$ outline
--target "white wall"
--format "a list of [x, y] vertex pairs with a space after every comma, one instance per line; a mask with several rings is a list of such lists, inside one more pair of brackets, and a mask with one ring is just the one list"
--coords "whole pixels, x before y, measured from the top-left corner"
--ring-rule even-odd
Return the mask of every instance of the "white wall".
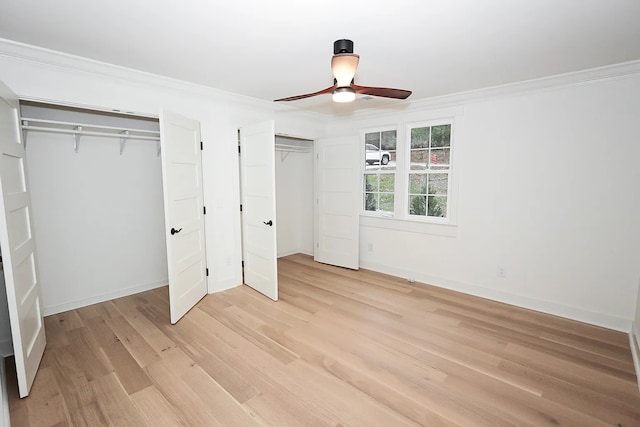
[[636, 338], [639, 344], [640, 342], [640, 283], [639, 283], [636, 300], [635, 307], [635, 313], [634, 318], [636, 337]]
[[5, 365], [5, 357], [13, 353], [12, 337], [10, 327], [9, 315], [8, 311], [5, 284], [3, 271], [0, 267], [0, 427], [9, 426], [9, 408], [6, 384]]
[[[633, 327], [632, 331], [636, 334], [635, 335], [636, 342], [640, 345], [640, 279], [639, 281], [636, 298], [635, 303], [635, 311], [633, 321]], [[638, 379], [640, 385], [640, 376]], [[640, 366], [637, 367], [640, 368]]]
[[6, 383], [5, 364], [3, 358], [0, 358], [0, 427], [10, 427], [10, 418], [8, 397]]
[[[381, 227], [370, 221], [361, 226], [361, 266], [530, 308], [621, 330], [629, 330], [634, 313], [640, 266], [637, 261], [640, 250], [640, 169], [638, 162], [640, 155], [640, 73], [624, 77], [599, 80], [516, 94], [513, 87], [510, 94], [457, 103], [457, 109], [463, 111], [457, 129], [455, 168], [459, 184], [457, 227], [446, 230], [423, 227], [423, 234], [387, 228], [407, 228], [406, 222], [389, 220]], [[355, 134], [359, 128], [394, 123], [403, 128], [408, 121], [420, 120], [421, 116], [438, 116], [438, 108], [426, 107], [342, 124], [338, 132]], [[497, 265], [505, 268], [506, 278], [497, 277]]]
[[314, 167], [312, 145], [309, 145], [309, 152], [305, 153], [276, 151], [275, 155], [277, 210], [277, 223], [278, 257], [298, 253], [313, 254], [313, 179]]
[[636, 374], [636, 377], [639, 389], [640, 389], [640, 280], [639, 283], [635, 305], [635, 313], [633, 321], [631, 330], [629, 334], [630, 342], [630, 346]]
[[[43, 312], [47, 315], [168, 284], [167, 271], [161, 166], [155, 141], [129, 140], [120, 156], [119, 139], [90, 136], [81, 136], [78, 154], [74, 152], [72, 135], [29, 131], [26, 137], [28, 176], [31, 189], [32, 219], [38, 254], [39, 279]], [[106, 115], [91, 114], [63, 109], [22, 106], [22, 117], [27, 117], [137, 129], [158, 130], [158, 122]]]

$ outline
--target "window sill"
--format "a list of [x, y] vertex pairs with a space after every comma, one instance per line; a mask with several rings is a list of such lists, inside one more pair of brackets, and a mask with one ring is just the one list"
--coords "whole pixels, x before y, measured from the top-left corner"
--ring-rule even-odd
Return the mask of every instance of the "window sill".
[[425, 234], [435, 235], [447, 237], [457, 237], [457, 233], [458, 229], [457, 225], [427, 222], [416, 220], [411, 220], [370, 216], [365, 214], [360, 214], [360, 225], [367, 227], [388, 229], [402, 231]]

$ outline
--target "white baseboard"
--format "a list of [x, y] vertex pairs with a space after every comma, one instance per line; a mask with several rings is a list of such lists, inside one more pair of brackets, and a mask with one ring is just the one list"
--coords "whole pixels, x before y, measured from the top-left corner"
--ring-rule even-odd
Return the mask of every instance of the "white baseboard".
[[294, 250], [280, 253], [280, 251], [277, 255], [278, 258], [286, 257], [287, 256], [297, 254], [303, 254], [313, 256], [313, 253], [311, 252], [306, 251], [298, 249], [296, 250]]
[[0, 340], [0, 360], [3, 358], [9, 357], [9, 356], [13, 355], [13, 345], [12, 340], [13, 339], [10, 338], [6, 339]]
[[638, 331], [637, 330], [634, 322], [629, 333], [630, 346], [636, 375], [637, 383], [640, 391], [640, 344], [637, 339], [638, 335]]
[[130, 295], [146, 291], [167, 285], [168, 279], [117, 290], [110, 292], [90, 297], [51, 306], [47, 306], [43, 307], [43, 316], [47, 316], [75, 309], [102, 302]]
[[514, 294], [498, 290], [423, 274], [419, 272], [411, 271], [365, 261], [361, 261], [359, 267], [399, 277], [414, 278], [416, 281], [444, 288], [516, 306], [562, 317], [623, 332], [629, 332], [632, 320], [603, 313], [594, 312], [580, 308], [568, 306], [551, 301], [542, 300], [522, 295]]
[[298, 253], [300, 252], [296, 250], [292, 250], [290, 251], [278, 252], [277, 254], [277, 258], [281, 258], [284, 257]]
[[241, 280], [239, 283], [238, 280], [234, 278], [235, 279], [230, 279], [217, 282], [216, 285], [215, 289], [208, 292], [209, 294], [221, 292], [230, 289], [237, 287], [242, 285]]
[[7, 387], [6, 382], [5, 361], [3, 357], [0, 357], [0, 404], [2, 405], [0, 408], [0, 427], [10, 427], [10, 417], [8, 397]]

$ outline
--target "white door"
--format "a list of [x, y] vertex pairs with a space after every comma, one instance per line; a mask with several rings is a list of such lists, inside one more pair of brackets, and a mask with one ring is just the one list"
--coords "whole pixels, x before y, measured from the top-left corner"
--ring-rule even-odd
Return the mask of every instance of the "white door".
[[275, 128], [273, 120], [244, 127], [240, 129], [241, 148], [241, 172], [242, 196], [244, 283], [274, 300], [278, 300], [277, 255], [276, 223], [275, 170]]
[[358, 148], [358, 141], [356, 137], [341, 137], [320, 140], [316, 141], [317, 181], [317, 219], [316, 248], [314, 252], [314, 259], [319, 262], [354, 269], [359, 269], [359, 216], [362, 197], [360, 186], [360, 158]]
[[202, 172], [201, 159], [200, 123], [163, 109], [160, 114], [161, 150], [168, 271], [171, 323], [174, 324], [196, 304], [207, 292]]
[[46, 343], [43, 318], [41, 313], [36, 253], [31, 221], [31, 210], [25, 160], [25, 152], [21, 137], [18, 102], [16, 96], [0, 81], [0, 182], [1, 188], [0, 205], [0, 246], [2, 254], [6, 289], [20, 398], [28, 395], [40, 363]]

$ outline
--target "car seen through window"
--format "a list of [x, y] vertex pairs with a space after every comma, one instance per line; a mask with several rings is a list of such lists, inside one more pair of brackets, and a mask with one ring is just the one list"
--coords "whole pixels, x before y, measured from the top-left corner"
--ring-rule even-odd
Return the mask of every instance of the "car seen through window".
[[366, 160], [365, 158], [367, 164], [373, 164], [378, 163], [383, 165], [387, 165], [392, 157], [389, 152], [384, 150], [380, 150], [379, 148], [372, 144], [366, 144]]

